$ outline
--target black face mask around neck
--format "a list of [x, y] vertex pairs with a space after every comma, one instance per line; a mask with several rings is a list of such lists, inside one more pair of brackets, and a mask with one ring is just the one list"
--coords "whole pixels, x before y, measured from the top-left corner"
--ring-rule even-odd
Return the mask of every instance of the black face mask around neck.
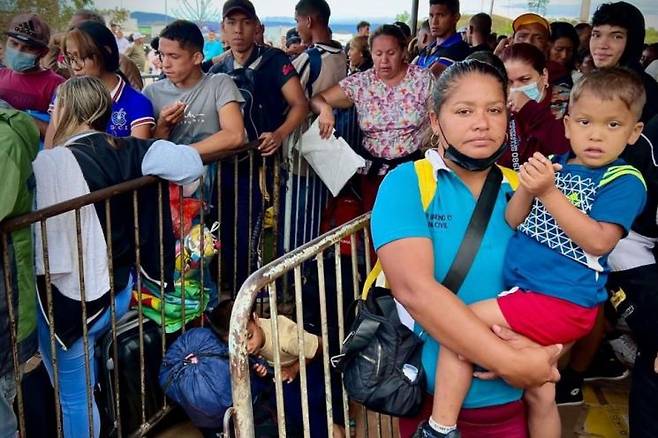
[[496, 163], [504, 153], [507, 147], [507, 143], [503, 143], [499, 149], [494, 152], [491, 156], [485, 158], [477, 159], [467, 156], [456, 149], [453, 145], [448, 142], [446, 137], [443, 133], [442, 129], [439, 124], [439, 128], [447, 146], [444, 153], [444, 157], [448, 159], [464, 169], [470, 171], [482, 171], [487, 169]]

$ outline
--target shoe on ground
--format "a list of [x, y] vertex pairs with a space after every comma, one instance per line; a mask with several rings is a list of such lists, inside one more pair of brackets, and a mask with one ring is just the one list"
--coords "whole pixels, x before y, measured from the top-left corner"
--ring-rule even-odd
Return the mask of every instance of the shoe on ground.
[[609, 341], [610, 346], [611, 346], [616, 357], [625, 367], [630, 368], [634, 365], [637, 354], [637, 344], [631, 336], [627, 334], [622, 334], [622, 335]]
[[626, 366], [618, 360], [611, 346], [606, 342], [604, 342], [600, 350], [587, 371], [583, 374], [584, 381], [588, 382], [600, 380], [609, 381], [614, 381], [621, 380], [629, 376], [630, 373]]
[[416, 431], [412, 436], [412, 438], [461, 438], [461, 433], [457, 430], [453, 430], [447, 434], [443, 434], [435, 430], [430, 426], [428, 421], [423, 421], [425, 422], [421, 423]]
[[559, 406], [578, 406], [584, 404], [582, 381], [578, 382], [573, 379], [564, 378], [558, 382], [556, 386], [556, 404]]

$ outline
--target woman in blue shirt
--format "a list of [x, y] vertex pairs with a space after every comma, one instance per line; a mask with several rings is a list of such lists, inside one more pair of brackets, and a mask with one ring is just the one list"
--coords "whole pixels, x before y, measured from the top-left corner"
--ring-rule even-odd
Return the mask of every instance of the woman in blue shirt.
[[[433, 148], [426, 155], [434, 170], [437, 183], [436, 195], [425, 212], [422, 206], [414, 164], [401, 165], [386, 177], [379, 191], [372, 215], [373, 241], [394, 295], [415, 320], [415, 331], [424, 339], [423, 363], [428, 379], [428, 391], [433, 392], [437, 352], [440, 342], [472, 362], [491, 370], [505, 380], [474, 380], [460, 415], [460, 429], [463, 437], [527, 437], [527, 429], [520, 387], [535, 386], [558, 377], [554, 364], [561, 349], [555, 346], [543, 348], [524, 343], [525, 348], [519, 349], [519, 343], [504, 343], [467, 308], [467, 304], [496, 296], [503, 288], [503, 257], [513, 231], [505, 222], [504, 211], [512, 189], [508, 180], [503, 180], [494, 209], [478, 253], [457, 295], [440, 284], [456, 254], [487, 175], [506, 147], [507, 111], [506, 79], [491, 65], [473, 59], [450, 66], [438, 79], [433, 92], [433, 108], [430, 114]], [[408, 437], [429, 414], [432, 399], [428, 395], [425, 416], [400, 422], [401, 436]]]
[[[71, 72], [72, 76], [90, 76], [98, 78], [102, 81], [112, 98], [112, 113], [106, 128], [107, 133], [116, 137], [132, 137], [144, 139], [150, 138], [152, 129], [155, 124], [152, 104], [142, 93], [132, 88], [128, 82], [119, 71], [119, 54], [115, 38], [110, 30], [100, 23], [93, 21], [84, 21], [69, 31], [63, 41], [63, 51], [67, 65]], [[45, 145], [50, 148], [53, 144], [52, 137], [56, 128], [51, 121], [46, 136]], [[55, 105], [56, 96], [49, 110], [51, 112]]]

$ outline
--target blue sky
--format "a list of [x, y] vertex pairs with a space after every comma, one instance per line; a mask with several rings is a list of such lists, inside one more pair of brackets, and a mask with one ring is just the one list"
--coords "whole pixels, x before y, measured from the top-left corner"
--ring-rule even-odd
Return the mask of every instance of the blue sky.
[[[391, 17], [405, 10], [410, 11], [411, 0], [328, 0], [332, 10], [332, 17], [338, 18]], [[170, 14], [178, 8], [178, 0], [144, 0], [134, 3], [129, 0], [95, 0], [96, 7], [103, 8], [124, 7], [133, 11], [157, 12], [165, 13], [165, 5]], [[297, 0], [252, 0], [260, 16], [267, 17], [292, 15]], [[577, 18], [580, 10], [580, 0], [550, 0], [547, 13], [551, 17], [568, 17]], [[494, 7], [494, 13], [510, 17], [514, 17], [527, 9], [527, 3], [522, 0], [495, 0]], [[648, 26], [658, 28], [658, 0], [627, 0], [636, 5], [645, 15]], [[491, 0], [461, 0], [462, 13], [475, 13], [483, 10], [488, 12]], [[426, 18], [428, 9], [428, 0], [421, 0], [420, 15]], [[592, 0], [592, 12], [596, 7], [605, 0]], [[224, 2], [217, 0], [218, 5]]]

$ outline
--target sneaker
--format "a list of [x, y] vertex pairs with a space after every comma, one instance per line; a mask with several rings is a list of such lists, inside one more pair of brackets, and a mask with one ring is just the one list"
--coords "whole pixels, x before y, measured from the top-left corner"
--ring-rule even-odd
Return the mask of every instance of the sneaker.
[[421, 423], [416, 431], [412, 436], [412, 438], [461, 438], [461, 434], [457, 429], [452, 431], [447, 434], [443, 434], [435, 430], [430, 426], [428, 421], [423, 421], [425, 422]]
[[582, 384], [578, 384], [575, 382], [568, 382], [565, 380], [560, 380], [556, 386], [556, 404], [559, 406], [576, 406], [584, 404]]
[[612, 381], [621, 380], [627, 377], [630, 373], [626, 367], [617, 359], [611, 346], [606, 342], [604, 342], [599, 352], [588, 369], [584, 374], [584, 381], [589, 382], [599, 380], [603, 380]]
[[631, 336], [627, 334], [622, 334], [622, 335], [609, 341], [610, 346], [611, 346], [616, 357], [623, 365], [629, 368], [634, 365], [637, 354], [637, 345]]

